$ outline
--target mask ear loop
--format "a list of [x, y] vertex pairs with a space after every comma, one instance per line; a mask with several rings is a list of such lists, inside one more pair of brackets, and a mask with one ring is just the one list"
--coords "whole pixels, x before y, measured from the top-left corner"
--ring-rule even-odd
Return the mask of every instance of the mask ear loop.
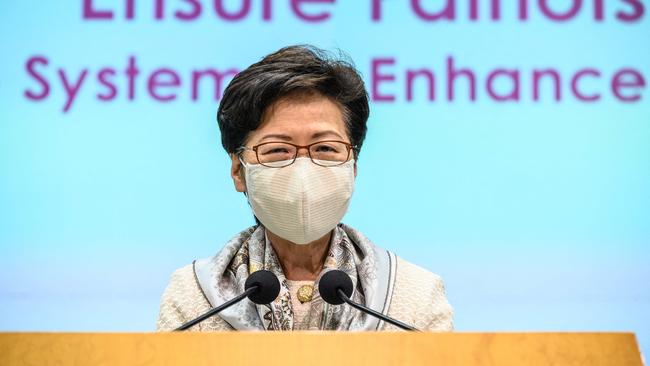
[[240, 160], [241, 165], [245, 167], [247, 166], [247, 165], [246, 161], [245, 163], [241, 156], [241, 154], [239, 154], [237, 155], [239, 162]]
[[[243, 167], [245, 169], [247, 169], [247, 163], [245, 162], [244, 161], [241, 156], [241, 153], [239, 153], [238, 152], [237, 157], [240, 163], [241, 164], [240, 169]], [[243, 192], [243, 193], [247, 199], [248, 202], [247, 190]], [[245, 172], [243, 176], [245, 181], [246, 181], [245, 176]], [[249, 204], [250, 206], [250, 201]]]
[[[241, 154], [238, 154], [238, 160], [240, 161], [241, 165], [244, 169], [247, 169], [248, 164], [242, 160]], [[247, 190], [242, 193], [245, 195], [247, 202], [252, 211], [252, 203], [251, 205], [249, 198], [248, 200]], [[253, 214], [254, 216], [259, 225], [262, 225], [261, 222], [253, 212]], [[245, 179], [245, 172], [244, 174], [244, 181]]]

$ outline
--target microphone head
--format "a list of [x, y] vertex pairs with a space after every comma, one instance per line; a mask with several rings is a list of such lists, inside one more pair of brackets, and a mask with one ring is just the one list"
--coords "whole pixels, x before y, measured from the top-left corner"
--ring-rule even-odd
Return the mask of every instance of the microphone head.
[[339, 295], [337, 290], [341, 289], [348, 298], [352, 296], [353, 288], [353, 284], [351, 279], [345, 272], [338, 270], [330, 270], [323, 275], [320, 280], [318, 285], [321, 298], [326, 302], [333, 305], [339, 305], [345, 302]]
[[279, 294], [280, 290], [280, 284], [276, 275], [267, 270], [259, 270], [252, 273], [247, 279], [245, 283], [245, 291], [252, 287], [257, 286], [257, 290], [249, 295], [248, 298], [253, 302], [257, 304], [268, 304], [275, 300]]

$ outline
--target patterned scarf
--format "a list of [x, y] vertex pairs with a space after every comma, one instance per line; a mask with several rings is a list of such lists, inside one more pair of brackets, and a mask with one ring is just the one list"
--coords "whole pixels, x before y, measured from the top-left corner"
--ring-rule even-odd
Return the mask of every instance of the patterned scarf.
[[[247, 299], [223, 311], [218, 315], [234, 328], [240, 330], [293, 330], [293, 314], [290, 291], [279, 261], [275, 252], [266, 237], [265, 228], [261, 225], [254, 225], [242, 231], [228, 241], [221, 251], [214, 256], [194, 261], [194, 268], [199, 285], [211, 305], [215, 307], [244, 292], [244, 284], [250, 273], [263, 269], [273, 272], [280, 279], [281, 291], [275, 301], [267, 305], [256, 305]], [[358, 231], [340, 222], [333, 230], [328, 254], [324, 266], [315, 283], [309, 316], [309, 330], [378, 330], [382, 322], [345, 304], [339, 305], [331, 305], [324, 302], [318, 292], [318, 282], [324, 273], [333, 269], [342, 270], [350, 276], [354, 285], [352, 300], [363, 304], [377, 311], [386, 313], [390, 304], [395, 275], [395, 255], [376, 246]]]

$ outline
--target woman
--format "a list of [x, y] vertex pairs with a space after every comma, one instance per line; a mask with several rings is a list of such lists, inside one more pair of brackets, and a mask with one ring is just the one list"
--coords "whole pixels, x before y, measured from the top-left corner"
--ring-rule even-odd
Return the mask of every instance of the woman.
[[353, 190], [359, 152], [366, 133], [366, 123], [369, 113], [368, 99], [363, 81], [350, 62], [330, 58], [321, 50], [312, 46], [290, 46], [269, 55], [237, 75], [226, 89], [217, 114], [223, 145], [232, 159], [231, 174], [236, 191], [245, 193], [254, 214], [257, 224], [238, 233], [213, 257], [199, 260], [175, 271], [163, 295], [157, 326], [158, 330], [171, 330], [243, 292], [245, 279], [254, 271], [266, 269], [277, 275], [281, 284], [280, 295], [269, 305], [258, 305], [246, 300], [191, 328], [198, 331], [235, 330], [396, 330], [394, 326], [367, 315], [347, 305], [328, 305], [318, 294], [318, 280], [327, 270], [338, 269], [347, 273], [355, 283], [352, 299], [421, 330], [450, 331], [453, 327], [453, 311], [446, 298], [443, 282], [439, 276], [414, 265], [375, 245], [360, 232], [340, 221], [346, 212]]

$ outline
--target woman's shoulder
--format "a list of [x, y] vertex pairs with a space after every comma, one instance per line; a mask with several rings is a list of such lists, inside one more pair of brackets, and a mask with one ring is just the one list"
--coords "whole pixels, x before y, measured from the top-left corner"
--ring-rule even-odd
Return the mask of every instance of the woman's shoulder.
[[444, 287], [443, 280], [441, 276], [437, 274], [397, 256], [396, 257], [396, 281], [413, 289], [419, 289], [418, 293], [423, 291], [421, 290]]
[[397, 256], [396, 260], [394, 288], [388, 315], [413, 325], [418, 329], [436, 331], [453, 331], [453, 309], [447, 299], [444, 281], [441, 276]]
[[[208, 311], [211, 307], [204, 295], [196, 279], [193, 263], [180, 267], [172, 272], [169, 282], [164, 291], [161, 300], [158, 320], [156, 327], [158, 331], [169, 331], [174, 329], [186, 322]], [[189, 329], [199, 331], [212, 330], [226, 330], [230, 327], [219, 316], [215, 316]]]
[[195, 277], [194, 272], [193, 263], [191, 263], [178, 268], [173, 271], [170, 277], [170, 285], [174, 285], [176, 287], [180, 288], [184, 288], [191, 284], [195, 283]]

